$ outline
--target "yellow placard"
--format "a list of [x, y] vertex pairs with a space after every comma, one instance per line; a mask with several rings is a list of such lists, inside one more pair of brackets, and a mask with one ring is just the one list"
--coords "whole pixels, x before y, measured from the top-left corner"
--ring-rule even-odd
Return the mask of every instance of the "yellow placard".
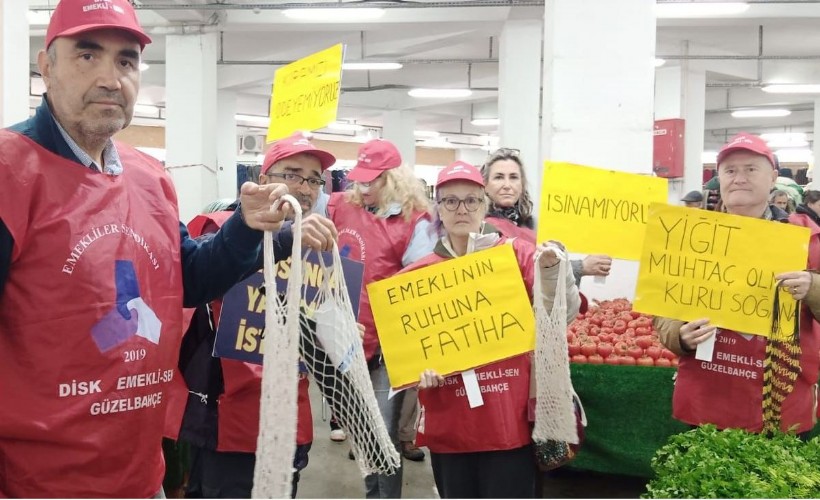
[[[634, 307], [635, 311], [687, 321], [708, 317], [711, 324], [743, 333], [770, 336], [777, 274], [804, 269], [807, 261], [810, 232], [807, 228], [766, 220], [683, 207], [653, 204], [650, 208], [646, 234], [640, 265]], [[793, 333], [796, 303], [788, 293], [781, 291], [779, 298], [780, 319], [778, 333], [789, 336]]]
[[319, 129], [336, 120], [341, 84], [341, 74], [343, 58], [343, 45], [339, 44], [330, 48], [313, 54], [276, 70], [270, 103], [270, 123], [267, 136], [268, 143], [290, 135], [297, 131]]
[[444, 376], [534, 350], [534, 320], [533, 311], [512, 246], [501, 245], [369, 284], [367, 288], [391, 386], [399, 387], [418, 382], [422, 370], [432, 369]]
[[546, 161], [542, 185], [538, 227], [538, 241], [555, 240], [561, 241], [570, 251], [587, 254], [605, 254], [619, 259], [639, 260], [650, 202], [665, 203], [668, 197], [667, 180], [662, 178], [613, 171], [567, 163]]

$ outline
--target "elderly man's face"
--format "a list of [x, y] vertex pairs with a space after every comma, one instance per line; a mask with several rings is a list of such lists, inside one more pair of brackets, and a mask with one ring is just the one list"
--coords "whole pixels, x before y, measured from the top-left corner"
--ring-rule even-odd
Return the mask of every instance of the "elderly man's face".
[[275, 162], [266, 173], [260, 175], [260, 184], [273, 183], [283, 183], [287, 185], [291, 195], [295, 197], [300, 204], [304, 213], [312, 209], [318, 198], [322, 186], [318, 184], [322, 179], [321, 163], [315, 156], [307, 154], [298, 154]]
[[772, 201], [773, 205], [785, 211], [788, 209], [788, 202], [789, 200], [788, 195], [783, 194], [775, 197]]
[[139, 64], [141, 47], [134, 37], [121, 30], [105, 29], [86, 32], [75, 36], [55, 38], [48, 52], [42, 50], [38, 57], [38, 63], [48, 94], [49, 102], [53, 113], [64, 128], [78, 142], [105, 141], [130, 123], [139, 88], [140, 79]]
[[768, 160], [763, 156], [744, 151], [738, 151], [728, 155], [718, 166], [718, 177], [720, 185], [721, 196], [724, 205], [730, 213], [743, 212], [747, 209], [755, 209], [766, 206], [770, 192], [775, 182], [777, 174]]

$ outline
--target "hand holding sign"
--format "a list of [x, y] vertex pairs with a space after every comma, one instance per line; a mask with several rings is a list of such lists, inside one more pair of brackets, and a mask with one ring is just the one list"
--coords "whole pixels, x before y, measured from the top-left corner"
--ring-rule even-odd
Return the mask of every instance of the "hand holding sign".
[[794, 300], [802, 300], [808, 294], [812, 281], [812, 273], [805, 271], [799, 271], [795, 272], [783, 273], [775, 276], [775, 279], [779, 282], [781, 287], [786, 291], [791, 294]]
[[682, 347], [688, 350], [694, 350], [700, 344], [704, 342], [716, 333], [716, 327], [710, 324], [708, 318], [703, 318], [688, 323], [684, 323], [680, 328], [680, 342]]

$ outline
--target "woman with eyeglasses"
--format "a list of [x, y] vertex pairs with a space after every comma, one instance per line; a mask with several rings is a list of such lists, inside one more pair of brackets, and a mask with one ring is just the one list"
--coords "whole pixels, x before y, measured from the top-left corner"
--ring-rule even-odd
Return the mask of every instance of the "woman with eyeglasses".
[[[490, 201], [487, 213], [487, 220], [505, 236], [520, 238], [535, 244], [536, 238], [533, 215], [533, 204], [528, 191], [526, 173], [520, 158], [520, 153], [517, 149], [501, 148], [489, 155], [482, 168], [483, 177], [486, 187], [486, 194]], [[608, 276], [613, 261], [608, 255], [589, 255], [585, 259], [571, 261], [576, 283], [580, 283], [582, 276]]]
[[[376, 139], [363, 144], [358, 151], [358, 162], [346, 177], [354, 184], [344, 193], [333, 193], [328, 204], [328, 214], [338, 230], [340, 255], [364, 262], [363, 284], [357, 321], [365, 327], [364, 348], [377, 401], [389, 433], [397, 447], [399, 443], [399, 416], [407, 390], [402, 392], [388, 400], [389, 382], [380, 352], [379, 341], [366, 288], [369, 283], [392, 276], [408, 265], [431, 252], [436, 240], [429, 231], [431, 223], [429, 202], [421, 184], [415, 177], [411, 167], [402, 165], [400, 153], [390, 141]], [[365, 478], [366, 498], [400, 498], [402, 489], [402, 473], [400, 468], [395, 475], [370, 475]]]
[[[474, 369], [481, 388], [482, 405], [472, 408], [463, 393], [465, 388], [461, 373], [444, 377], [428, 369], [420, 375], [419, 396], [422, 416], [419, 421], [418, 442], [430, 449], [434, 479], [441, 498], [532, 498], [536, 496], [536, 468], [531, 442], [531, 423], [528, 417], [531, 369], [531, 354], [527, 353]], [[542, 267], [543, 299], [548, 310], [552, 307], [557, 280], [565, 279], [567, 287], [567, 321], [573, 319], [579, 310], [580, 300], [574, 278], [569, 270], [564, 277], [559, 275], [558, 259], [554, 250], [544, 243], [539, 247], [544, 250], [536, 264], [535, 259], [536, 246], [519, 238], [509, 240], [485, 222], [486, 206], [483, 177], [476, 167], [459, 161], [448, 166], [439, 173], [437, 184], [437, 210], [434, 224], [440, 237], [433, 253], [405, 270], [417, 269], [499, 245], [511, 244], [531, 301], [533, 282], [536, 277], [535, 265]], [[495, 390], [484, 390], [489, 385], [495, 386]]]

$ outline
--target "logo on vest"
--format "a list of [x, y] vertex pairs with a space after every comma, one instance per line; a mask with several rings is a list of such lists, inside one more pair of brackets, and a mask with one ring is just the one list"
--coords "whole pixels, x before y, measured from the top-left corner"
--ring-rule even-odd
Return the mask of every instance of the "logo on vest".
[[136, 335], [142, 337], [155, 344], [159, 343], [162, 323], [154, 312], [141, 297], [133, 261], [117, 260], [115, 266], [116, 300], [114, 307], [92, 327], [91, 336], [102, 354], [120, 345]]

